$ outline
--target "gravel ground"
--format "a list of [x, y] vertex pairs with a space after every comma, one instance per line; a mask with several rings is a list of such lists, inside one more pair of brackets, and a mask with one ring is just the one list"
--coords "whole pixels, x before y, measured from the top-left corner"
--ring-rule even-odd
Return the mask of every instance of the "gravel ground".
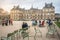
[[[34, 35], [35, 31], [34, 32], [34, 27], [38, 30], [40, 30], [42, 34], [42, 37], [36, 37], [36, 40], [59, 40], [56, 32], [56, 37], [54, 38], [47, 38], [46, 35], [48, 31], [47, 25], [46, 22], [44, 27], [38, 27], [38, 25], [36, 26], [32, 26], [32, 21], [24, 21], [25, 22], [27, 22], [30, 27], [29, 30], [30, 35]], [[23, 22], [23, 21], [18, 21], [14, 21], [13, 23], [13, 27], [12, 25], [6, 26], [1, 26], [0, 24], [0, 37], [6, 37], [8, 33], [11, 33], [15, 31], [16, 30], [20, 29]], [[33, 37], [29, 37], [29, 40], [34, 40], [34, 38]], [[39, 33], [36, 34], [39, 35]], [[27, 38], [24, 39], [27, 40]], [[22, 40], [21, 38], [20, 40]]]

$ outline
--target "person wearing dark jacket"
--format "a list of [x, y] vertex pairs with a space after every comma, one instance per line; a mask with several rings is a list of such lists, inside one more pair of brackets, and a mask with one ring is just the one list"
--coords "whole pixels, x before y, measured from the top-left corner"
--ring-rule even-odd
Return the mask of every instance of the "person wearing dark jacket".
[[5, 23], [5, 19], [2, 19], [2, 25], [3, 27]]
[[41, 21], [39, 21], [39, 27], [41, 27]]
[[22, 30], [24, 28], [28, 28], [28, 24], [24, 22], [23, 22], [22, 26]]
[[8, 19], [5, 20], [5, 25], [8, 26]]

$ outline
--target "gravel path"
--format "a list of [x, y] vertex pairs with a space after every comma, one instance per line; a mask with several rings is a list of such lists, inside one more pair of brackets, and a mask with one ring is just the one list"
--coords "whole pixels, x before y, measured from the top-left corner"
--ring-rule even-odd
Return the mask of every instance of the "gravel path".
[[[32, 26], [32, 21], [24, 21], [27, 22], [30, 27], [29, 29], [29, 33], [32, 35], [34, 35], [35, 31], [34, 32], [34, 27], [36, 27], [36, 29], [41, 31], [42, 35], [43, 36], [39, 38], [37, 37], [35, 38], [38, 40], [59, 40], [57, 36], [57, 32], [56, 35], [56, 37], [54, 38], [47, 38], [46, 35], [48, 31], [48, 28], [46, 27], [48, 27], [46, 23], [45, 22], [45, 27]], [[1, 37], [6, 37], [8, 33], [11, 33], [15, 31], [16, 30], [20, 29], [23, 21], [14, 21], [13, 23], [13, 27], [12, 25], [7, 26], [3, 26], [3, 28], [0, 24], [0, 37], [3, 36]], [[34, 38], [32, 37], [30, 37], [29, 40], [34, 40]], [[40, 33], [36, 34], [39, 35], [39, 34]], [[27, 38], [25, 39], [27, 40]], [[22, 40], [21, 38], [20, 40]]]

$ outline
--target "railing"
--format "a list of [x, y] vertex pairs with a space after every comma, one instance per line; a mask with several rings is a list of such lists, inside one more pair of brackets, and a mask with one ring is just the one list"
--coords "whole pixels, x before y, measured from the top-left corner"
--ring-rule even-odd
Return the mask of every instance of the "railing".
[[[54, 23], [50, 26], [48, 26], [48, 31], [46, 35], [46, 37], [51, 39], [52, 38], [56, 38], [58, 39], [56, 40], [60, 40], [57, 30], [56, 25]], [[57, 37], [56, 36], [57, 34]]]
[[41, 35], [38, 36], [41, 37], [42, 37], [42, 35], [41, 31], [39, 29], [38, 31], [40, 32], [37, 32], [37, 30], [38, 29], [34, 28], [35, 32], [35, 35], [34, 36], [30, 35], [29, 34], [28, 29], [26, 28], [22, 29], [16, 30], [14, 32], [7, 34], [7, 37], [0, 37], [0, 40], [17, 40], [22, 39], [23, 40], [27, 37], [28, 40], [29, 40], [29, 37], [33, 37], [34, 39], [35, 40], [36, 40], [37, 34], [37, 33], [40, 33]]

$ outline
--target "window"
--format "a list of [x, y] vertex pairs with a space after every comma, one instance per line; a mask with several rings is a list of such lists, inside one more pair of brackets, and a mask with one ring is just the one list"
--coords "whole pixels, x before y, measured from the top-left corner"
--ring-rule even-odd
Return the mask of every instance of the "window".
[[48, 9], [46, 9], [46, 12], [48, 12]]
[[46, 15], [51, 15], [49, 13]]

